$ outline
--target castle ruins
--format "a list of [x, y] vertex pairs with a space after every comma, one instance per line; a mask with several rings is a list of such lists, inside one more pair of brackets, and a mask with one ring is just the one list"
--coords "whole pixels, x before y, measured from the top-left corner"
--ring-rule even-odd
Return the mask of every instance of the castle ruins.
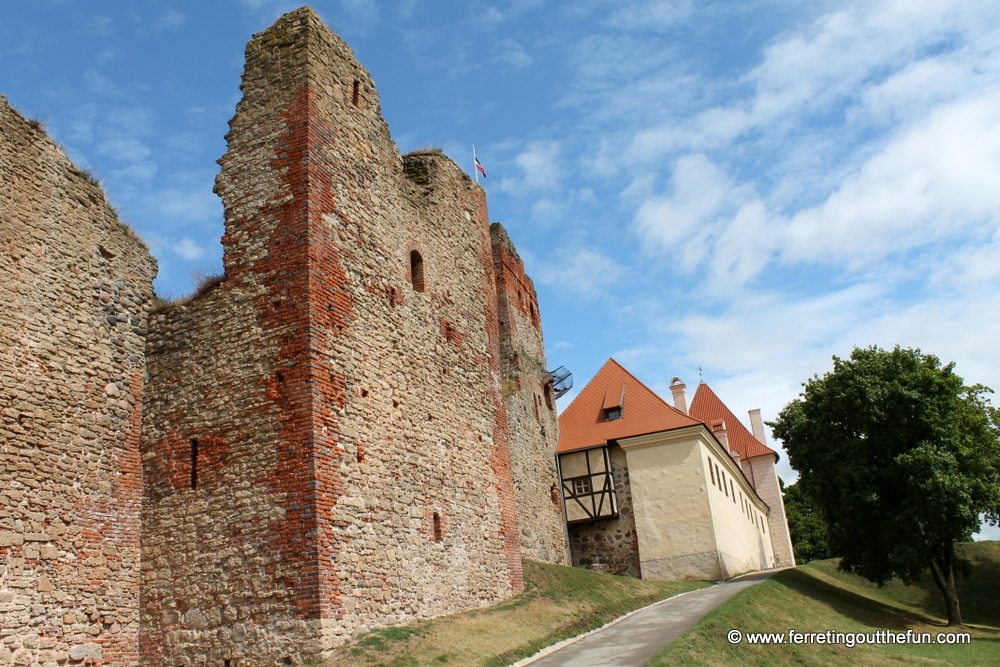
[[488, 220], [484, 191], [450, 160], [434, 150], [400, 156], [380, 112], [377, 92], [367, 71], [309, 7], [284, 16], [248, 43], [242, 91], [214, 189], [225, 205], [224, 278], [187, 301], [152, 311], [155, 260], [109, 205], [96, 182], [73, 165], [53, 141], [0, 98], [0, 544], [0, 665], [126, 665], [247, 667], [310, 662], [361, 630], [490, 605], [522, 590], [521, 557], [568, 563], [565, 527], [554, 457], [558, 428], [535, 291], [504, 229]]

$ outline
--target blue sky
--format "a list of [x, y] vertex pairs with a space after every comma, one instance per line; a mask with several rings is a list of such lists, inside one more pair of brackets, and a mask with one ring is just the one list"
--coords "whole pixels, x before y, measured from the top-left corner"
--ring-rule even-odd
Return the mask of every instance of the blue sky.
[[[700, 373], [738, 415], [759, 406], [768, 420], [797, 395], [805, 378], [831, 369], [831, 355], [848, 356], [853, 346], [914, 346], [953, 362], [965, 379], [1000, 389], [1000, 5], [980, 0], [617, 1], [577, 0], [318, 0], [312, 4], [373, 74], [390, 128], [401, 151], [437, 145], [469, 171], [473, 142], [485, 167], [491, 219], [506, 225], [538, 287], [550, 364], [570, 367], [580, 388], [611, 355], [664, 396], [671, 377], [681, 376], [693, 392]], [[160, 261], [159, 293], [178, 296], [191, 290], [192, 272], [213, 273], [221, 268], [222, 207], [211, 189], [236, 101], [244, 44], [295, 3], [273, 0], [146, 2], [7, 0], [0, 28], [0, 91], [26, 115], [41, 120], [78, 163], [94, 171], [123, 217], [142, 235]], [[794, 477], [783, 458], [778, 468], [787, 481]]]

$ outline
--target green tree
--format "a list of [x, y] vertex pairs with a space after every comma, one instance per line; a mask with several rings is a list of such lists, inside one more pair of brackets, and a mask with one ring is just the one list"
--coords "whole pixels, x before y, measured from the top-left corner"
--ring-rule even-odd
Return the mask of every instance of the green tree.
[[787, 406], [772, 425], [775, 436], [784, 442], [791, 466], [800, 472], [799, 483], [828, 527], [829, 550], [842, 556], [841, 568], [881, 585], [897, 576], [905, 582], [917, 580], [929, 568], [946, 604], [949, 626], [962, 624], [954, 577], [964, 569], [954, 546], [977, 530], [981, 515], [995, 525], [1000, 519], [1000, 433], [996, 411], [983, 396], [991, 390], [980, 385], [968, 387], [953, 371], [954, 364], [941, 365], [937, 357], [897, 346], [893, 351], [856, 348], [848, 361], [834, 357], [834, 371], [808, 381], [801, 396]]
[[803, 564], [815, 560], [830, 558], [831, 554], [827, 542], [827, 528], [823, 520], [818, 514], [798, 483], [786, 487], [781, 483], [787, 520], [796, 561]]

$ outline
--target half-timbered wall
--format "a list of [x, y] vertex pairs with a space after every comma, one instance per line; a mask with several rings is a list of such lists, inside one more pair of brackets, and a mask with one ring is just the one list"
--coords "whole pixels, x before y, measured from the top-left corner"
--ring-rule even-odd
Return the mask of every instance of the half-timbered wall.
[[583, 521], [613, 518], [619, 514], [611, 466], [607, 446], [560, 455], [560, 464], [563, 496], [566, 509], [567, 520], [570, 524]]
[[641, 578], [637, 535], [632, 505], [632, 493], [625, 453], [616, 443], [598, 449], [606, 451], [614, 490], [613, 502], [617, 512], [614, 516], [593, 520], [580, 520], [568, 525], [572, 561], [572, 565], [610, 574]]

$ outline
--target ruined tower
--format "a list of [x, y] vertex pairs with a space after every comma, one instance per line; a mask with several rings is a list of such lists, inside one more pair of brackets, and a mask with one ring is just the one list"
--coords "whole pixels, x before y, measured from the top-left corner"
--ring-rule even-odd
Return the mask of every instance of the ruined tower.
[[[145, 488], [143, 523], [142, 653], [147, 664], [175, 665], [197, 657], [219, 664], [268, 665], [312, 659], [359, 630], [488, 605], [521, 590], [522, 538], [536, 557], [562, 562], [566, 553], [552, 457], [556, 426], [551, 403], [545, 403], [544, 358], [533, 291], [505, 241], [490, 233], [484, 192], [448, 158], [432, 150], [401, 157], [388, 132], [370, 76], [310, 8], [290, 12], [248, 44], [240, 101], [215, 189], [225, 202], [224, 279], [192, 300], [151, 318], [142, 453]], [[525, 403], [511, 414], [505, 401], [505, 366], [520, 353]], [[506, 266], [505, 280], [521, 286], [497, 299], [497, 266]], [[522, 536], [517, 513], [522, 507], [533, 510]], [[542, 476], [540, 482], [517, 482], [515, 475]], [[521, 303], [498, 306], [519, 292]]]
[[88, 660], [110, 665], [136, 664], [138, 650], [140, 577], [140, 467], [138, 447], [145, 365], [143, 339], [156, 264], [138, 238], [119, 220], [95, 181], [73, 165], [37, 122], [29, 122], [0, 98], [0, 382], [0, 663], [24, 665]]
[[547, 369], [539, 307], [533, 283], [525, 273], [522, 261], [502, 225], [494, 222], [491, 227], [495, 281], [497, 285], [497, 307], [500, 333], [503, 386], [508, 424], [511, 460], [523, 555], [541, 561], [569, 564], [562, 495], [558, 488], [554, 454], [560, 436], [552, 379]]

